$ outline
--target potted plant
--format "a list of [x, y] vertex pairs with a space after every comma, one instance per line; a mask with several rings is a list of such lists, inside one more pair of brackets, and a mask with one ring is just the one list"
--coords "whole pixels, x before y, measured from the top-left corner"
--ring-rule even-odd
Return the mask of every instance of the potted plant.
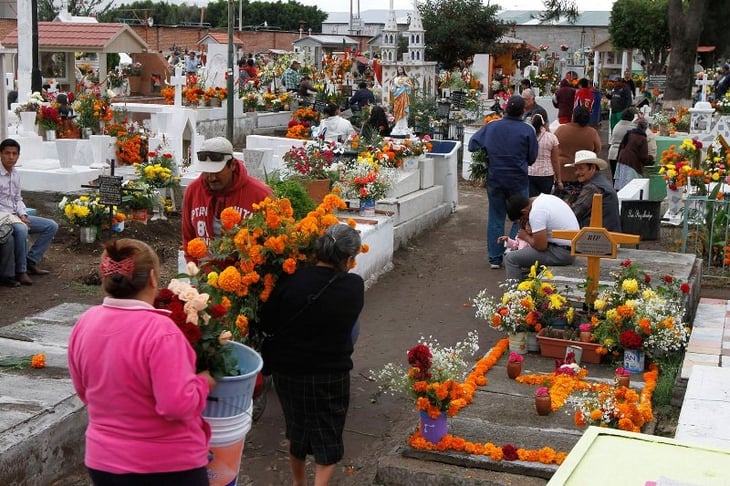
[[285, 169], [283, 173], [284, 178], [294, 177], [300, 180], [307, 190], [314, 201], [318, 203], [322, 201], [324, 196], [329, 192], [333, 181], [338, 179], [338, 170], [337, 161], [339, 149], [337, 143], [333, 141], [329, 142], [319, 139], [315, 141], [309, 141], [300, 146], [292, 146], [290, 150], [285, 153], [282, 158], [284, 162]]
[[91, 243], [96, 240], [98, 229], [102, 224], [107, 215], [106, 206], [100, 203], [98, 194], [90, 194], [76, 197], [72, 199], [68, 196], [64, 196], [57, 206], [61, 218], [72, 225], [80, 228], [80, 238], [83, 243]]
[[46, 136], [46, 140], [51, 141], [56, 140], [56, 133], [61, 123], [61, 118], [55, 105], [42, 105], [38, 111], [38, 115], [36, 120], [38, 124], [44, 131]]
[[509, 379], [514, 379], [520, 375], [522, 363], [524, 359], [522, 355], [515, 352], [511, 351], [508, 358], [507, 372]]
[[472, 365], [469, 358], [478, 350], [478, 337], [476, 331], [471, 331], [465, 340], [458, 343], [453, 347], [443, 347], [435, 340], [428, 341], [421, 337], [418, 344], [409, 350], [407, 354], [408, 369], [398, 364], [390, 363], [377, 372], [371, 372], [371, 376], [379, 385], [380, 391], [391, 394], [404, 393], [413, 399], [421, 417], [420, 429], [421, 435], [430, 442], [438, 443], [447, 432], [447, 416], [453, 416], [468, 403], [459, 397], [463, 394], [463, 382]]
[[347, 164], [343, 164], [339, 181], [334, 185], [341, 190], [344, 198], [359, 199], [361, 215], [374, 216], [376, 201], [385, 198], [394, 180], [394, 169], [379, 166], [373, 153], [362, 151], [354, 162]]
[[153, 208], [154, 204], [158, 197], [156, 190], [144, 182], [132, 179], [123, 181], [122, 186], [123, 195], [122, 196], [122, 206], [131, 212], [132, 220], [139, 221], [146, 224], [149, 217], [149, 213]]
[[535, 395], [535, 407], [538, 415], [542, 416], [546, 416], [550, 414], [552, 410], [550, 391], [547, 387], [544, 386], [537, 389]]

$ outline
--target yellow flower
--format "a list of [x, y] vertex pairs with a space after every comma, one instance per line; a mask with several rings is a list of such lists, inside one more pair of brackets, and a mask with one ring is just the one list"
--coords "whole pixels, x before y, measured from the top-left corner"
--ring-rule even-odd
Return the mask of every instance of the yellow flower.
[[212, 286], [212, 287], [217, 288], [218, 274], [217, 272], [210, 272], [207, 276], [207, 283]]
[[628, 294], [632, 294], [638, 292], [639, 288], [638, 283], [635, 279], [627, 279], [622, 282], [622, 290]]
[[600, 311], [604, 309], [606, 305], [606, 301], [600, 299], [596, 299], [594, 302], [594, 309], [598, 311]]

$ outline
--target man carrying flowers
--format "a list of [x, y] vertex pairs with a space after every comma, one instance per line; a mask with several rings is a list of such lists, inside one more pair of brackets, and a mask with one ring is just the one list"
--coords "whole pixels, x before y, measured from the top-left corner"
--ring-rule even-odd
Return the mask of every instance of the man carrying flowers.
[[182, 236], [186, 259], [193, 260], [187, 251], [188, 242], [195, 238], [200, 238], [207, 244], [213, 238], [221, 235], [221, 226], [220, 215], [222, 210], [228, 207], [233, 207], [245, 217], [251, 210], [253, 204], [260, 202], [272, 194], [272, 190], [264, 183], [248, 175], [243, 161], [233, 158], [233, 145], [225, 137], [214, 137], [203, 142], [197, 154], [198, 159], [197, 168], [202, 174], [187, 187], [183, 201]]

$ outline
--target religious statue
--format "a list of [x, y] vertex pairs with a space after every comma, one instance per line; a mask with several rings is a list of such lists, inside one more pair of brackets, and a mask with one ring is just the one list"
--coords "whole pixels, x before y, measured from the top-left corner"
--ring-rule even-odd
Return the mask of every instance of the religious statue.
[[408, 133], [408, 122], [410, 95], [412, 90], [412, 83], [406, 72], [404, 67], [398, 67], [396, 75], [392, 83], [392, 92], [393, 112], [395, 123], [393, 133]]

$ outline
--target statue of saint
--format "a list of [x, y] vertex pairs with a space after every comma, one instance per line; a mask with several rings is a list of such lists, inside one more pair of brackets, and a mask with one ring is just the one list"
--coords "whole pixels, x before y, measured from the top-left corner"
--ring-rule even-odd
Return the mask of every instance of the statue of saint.
[[395, 126], [392, 133], [408, 133], [408, 121], [410, 97], [412, 89], [412, 83], [403, 66], [397, 68], [397, 72], [392, 84], [392, 93], [393, 111]]

